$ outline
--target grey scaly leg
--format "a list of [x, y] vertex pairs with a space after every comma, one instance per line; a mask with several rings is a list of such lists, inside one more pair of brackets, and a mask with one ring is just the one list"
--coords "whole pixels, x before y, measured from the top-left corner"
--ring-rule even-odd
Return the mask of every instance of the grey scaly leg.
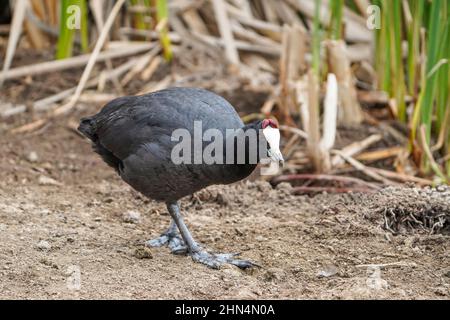
[[184, 244], [183, 239], [179, 236], [177, 227], [176, 223], [172, 219], [169, 227], [160, 237], [147, 241], [145, 245], [152, 247], [159, 247], [163, 246], [167, 244], [171, 250], [175, 254], [179, 254], [186, 253], [187, 249]]
[[249, 261], [243, 260], [233, 259], [239, 254], [211, 254], [204, 250], [201, 246], [196, 243], [184, 222], [180, 212], [179, 206], [177, 202], [173, 202], [171, 203], [167, 203], [167, 207], [170, 214], [173, 220], [176, 224], [185, 243], [187, 247], [188, 252], [191, 256], [194, 261], [204, 264], [211, 268], [219, 269], [222, 264], [227, 263], [232, 264], [239, 267], [243, 269], [252, 267], [257, 265]]

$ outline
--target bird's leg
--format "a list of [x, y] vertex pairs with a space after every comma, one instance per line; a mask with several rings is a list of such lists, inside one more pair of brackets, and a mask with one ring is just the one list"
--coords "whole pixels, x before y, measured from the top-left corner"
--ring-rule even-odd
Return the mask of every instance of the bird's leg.
[[183, 239], [179, 236], [177, 226], [173, 219], [172, 220], [168, 229], [163, 233], [162, 233], [160, 237], [147, 241], [146, 244], [151, 247], [159, 247], [163, 246], [167, 244], [173, 253], [178, 254], [186, 253], [187, 249], [184, 244]]
[[213, 254], [209, 253], [202, 248], [193, 238], [186, 225], [181, 215], [179, 206], [177, 202], [172, 203], [167, 203], [167, 207], [170, 214], [173, 220], [176, 224], [185, 243], [187, 247], [188, 252], [191, 256], [194, 261], [204, 264], [211, 268], [219, 269], [222, 264], [227, 263], [232, 264], [240, 268], [244, 269], [256, 266], [258, 266], [250, 261], [234, 259], [239, 254]]

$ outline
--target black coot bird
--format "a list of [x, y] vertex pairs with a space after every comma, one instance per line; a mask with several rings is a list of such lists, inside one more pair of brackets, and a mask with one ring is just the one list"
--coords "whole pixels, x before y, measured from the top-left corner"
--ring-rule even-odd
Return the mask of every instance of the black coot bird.
[[[240, 180], [251, 174], [261, 159], [269, 159], [277, 165], [284, 160], [279, 149], [280, 134], [274, 121], [268, 119], [244, 125], [234, 108], [223, 98], [207, 90], [196, 88], [171, 88], [139, 96], [121, 97], [110, 102], [96, 115], [82, 119], [78, 130], [93, 142], [93, 148], [109, 166], [113, 167], [124, 181], [148, 198], [165, 202], [172, 219], [169, 229], [158, 238], [147, 242], [148, 246], [162, 246], [168, 244], [174, 253], [187, 252], [194, 261], [202, 263], [212, 268], [219, 268], [224, 262], [243, 268], [255, 266], [252, 262], [237, 259], [235, 254], [215, 254], [205, 251], [192, 237], [181, 216], [178, 200], [212, 184], [229, 184]], [[205, 135], [208, 129], [215, 134], [213, 140], [217, 147], [211, 154], [216, 161], [195, 161], [199, 153], [197, 146], [199, 137], [195, 130], [199, 123]], [[192, 136], [194, 141], [186, 144], [187, 147], [177, 154], [190, 161], [174, 161], [174, 151], [181, 139], [174, 139], [174, 133], [181, 131]], [[203, 141], [204, 137], [200, 134], [200, 156], [210, 142]], [[251, 140], [251, 131], [262, 133], [256, 135], [256, 141]], [[221, 145], [219, 140], [220, 136], [224, 138]], [[234, 144], [228, 144], [232, 139]]]

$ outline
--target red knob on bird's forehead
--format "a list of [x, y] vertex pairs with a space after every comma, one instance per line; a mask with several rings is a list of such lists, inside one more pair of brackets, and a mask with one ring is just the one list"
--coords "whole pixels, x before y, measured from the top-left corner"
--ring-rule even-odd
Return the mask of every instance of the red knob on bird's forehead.
[[274, 120], [270, 119], [264, 119], [262, 123], [262, 128], [264, 129], [268, 126], [269, 126], [273, 128], [278, 128], [278, 126], [276, 122]]

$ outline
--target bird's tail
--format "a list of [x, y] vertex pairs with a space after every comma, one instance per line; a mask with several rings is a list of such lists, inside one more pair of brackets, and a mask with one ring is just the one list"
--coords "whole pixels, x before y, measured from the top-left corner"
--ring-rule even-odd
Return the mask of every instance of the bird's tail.
[[97, 140], [96, 129], [97, 131], [96, 125], [96, 121], [93, 119], [89, 117], [85, 118], [82, 118], [79, 125], [78, 130], [80, 132], [94, 142]]

